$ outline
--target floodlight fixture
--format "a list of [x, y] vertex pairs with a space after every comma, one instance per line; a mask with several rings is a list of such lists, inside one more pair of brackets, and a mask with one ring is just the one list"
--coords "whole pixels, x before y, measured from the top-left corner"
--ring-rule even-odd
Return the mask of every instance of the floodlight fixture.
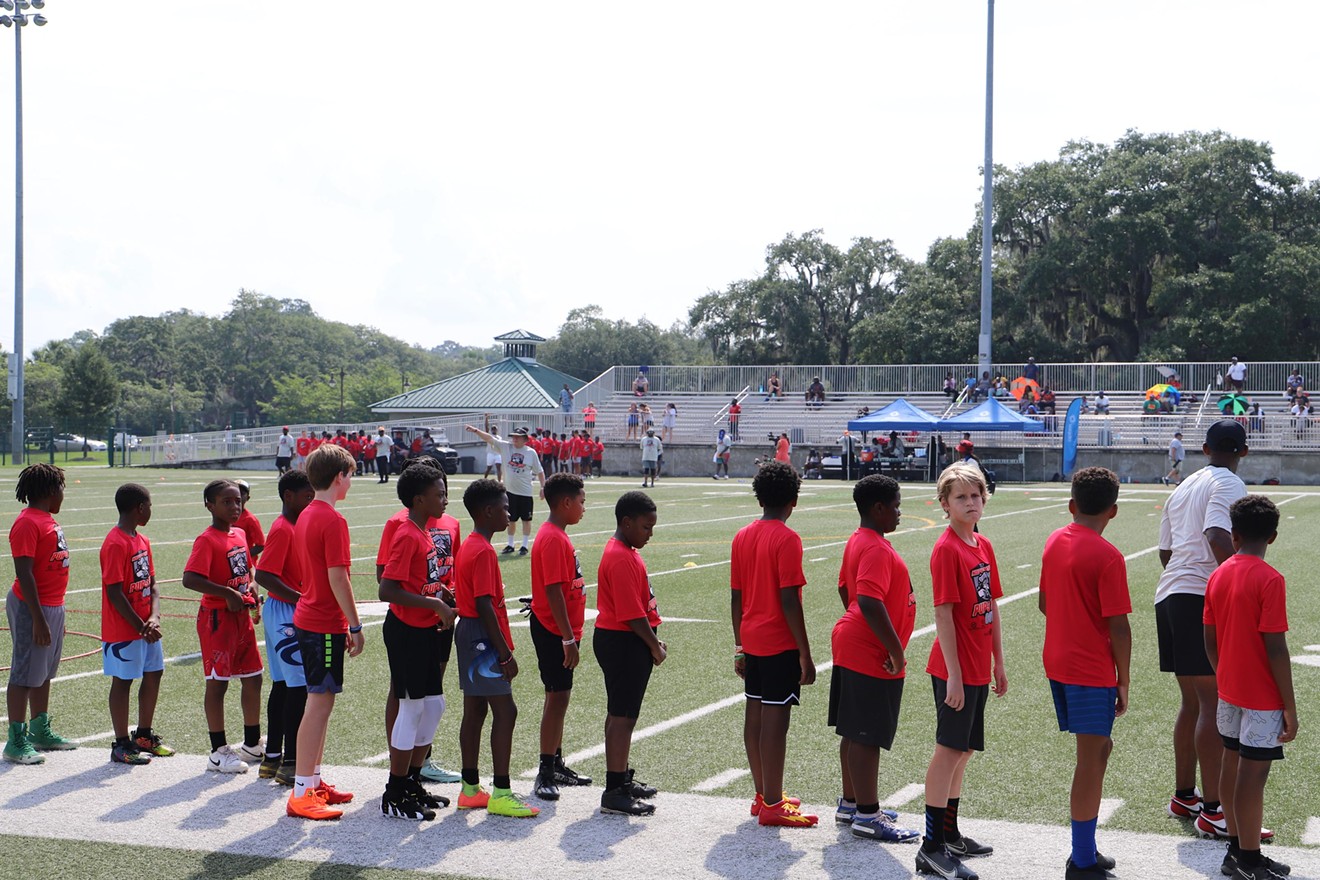
[[44, 15], [38, 14], [34, 14], [32, 18], [33, 22], [36, 26], [45, 26], [48, 22]]

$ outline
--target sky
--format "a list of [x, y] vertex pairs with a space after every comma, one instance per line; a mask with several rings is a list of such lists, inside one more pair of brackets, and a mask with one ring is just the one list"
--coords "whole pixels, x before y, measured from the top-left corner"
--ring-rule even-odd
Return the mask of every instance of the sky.
[[[842, 248], [858, 237], [886, 238], [915, 260], [939, 237], [965, 234], [977, 217], [984, 150], [985, 0], [635, 3], [412, 0], [250, 3], [48, 0], [47, 27], [23, 29], [26, 238], [25, 349], [127, 316], [186, 308], [219, 316], [241, 288], [307, 302], [326, 319], [371, 325], [426, 348], [449, 339], [480, 347], [515, 327], [551, 337], [572, 308], [598, 304], [607, 318], [673, 323], [702, 295], [763, 271], [766, 245], [816, 228]], [[1012, 167], [1052, 159], [1070, 139], [1111, 142], [1127, 131], [1220, 130], [1272, 144], [1278, 168], [1320, 179], [1313, 36], [1320, 31], [1320, 4], [1298, 0], [1108, 0], [998, 0], [995, 11], [995, 163]], [[13, 220], [7, 183], [0, 192], [0, 344], [13, 350]], [[13, 29], [0, 29], [0, 178], [13, 171]]]

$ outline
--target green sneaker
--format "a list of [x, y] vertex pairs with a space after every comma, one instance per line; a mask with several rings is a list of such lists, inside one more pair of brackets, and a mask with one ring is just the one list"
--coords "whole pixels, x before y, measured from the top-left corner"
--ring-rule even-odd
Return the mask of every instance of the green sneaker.
[[461, 774], [444, 768], [434, 759], [428, 759], [426, 763], [421, 769], [420, 774], [424, 779], [438, 783], [456, 783], [462, 780]]
[[487, 806], [487, 811], [492, 814], [516, 818], [533, 818], [539, 814], [539, 808], [531, 806], [509, 789], [494, 788]]
[[41, 751], [64, 750], [78, 749], [78, 744], [71, 741], [55, 733], [50, 727], [50, 717], [48, 713], [42, 713], [33, 717], [30, 724], [28, 737], [29, 741], [34, 748]]
[[45, 757], [36, 751], [29, 739], [26, 722], [10, 721], [8, 732], [8, 739], [3, 751], [3, 759], [7, 762], [32, 765], [44, 763]]

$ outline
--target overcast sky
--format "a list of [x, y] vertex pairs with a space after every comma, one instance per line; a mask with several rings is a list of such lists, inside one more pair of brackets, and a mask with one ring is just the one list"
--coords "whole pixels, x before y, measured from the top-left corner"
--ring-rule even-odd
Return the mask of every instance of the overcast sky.
[[[598, 303], [608, 317], [671, 324], [703, 293], [762, 271], [766, 244], [818, 227], [840, 247], [859, 235], [893, 239], [903, 253], [920, 259], [935, 237], [964, 234], [975, 220], [984, 141], [985, 0], [605, 3], [311, 2], [250, 3], [48, 0], [48, 27], [24, 29], [28, 350], [87, 327], [99, 331], [118, 317], [186, 308], [221, 315], [240, 287], [307, 301], [325, 318], [369, 324], [426, 347], [450, 338], [477, 346], [514, 327], [552, 335], [571, 307]], [[1273, 144], [1278, 167], [1320, 178], [1313, 39], [1320, 30], [1320, 4], [1298, 0], [1108, 0], [1000, 0], [996, 7], [995, 160], [1011, 166], [1053, 158], [1070, 138], [1112, 141], [1131, 127], [1145, 132], [1217, 129]], [[13, 30], [0, 30], [0, 176], [13, 170]], [[0, 203], [0, 344], [12, 350], [12, 220], [6, 183]]]

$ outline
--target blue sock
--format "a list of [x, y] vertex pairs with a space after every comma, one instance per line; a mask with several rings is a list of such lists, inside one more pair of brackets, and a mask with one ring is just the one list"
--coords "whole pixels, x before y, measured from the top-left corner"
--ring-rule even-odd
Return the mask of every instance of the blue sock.
[[1071, 820], [1072, 847], [1071, 856], [1072, 863], [1081, 869], [1096, 864], [1096, 844], [1095, 839], [1097, 823], [1097, 818], [1085, 821]]

